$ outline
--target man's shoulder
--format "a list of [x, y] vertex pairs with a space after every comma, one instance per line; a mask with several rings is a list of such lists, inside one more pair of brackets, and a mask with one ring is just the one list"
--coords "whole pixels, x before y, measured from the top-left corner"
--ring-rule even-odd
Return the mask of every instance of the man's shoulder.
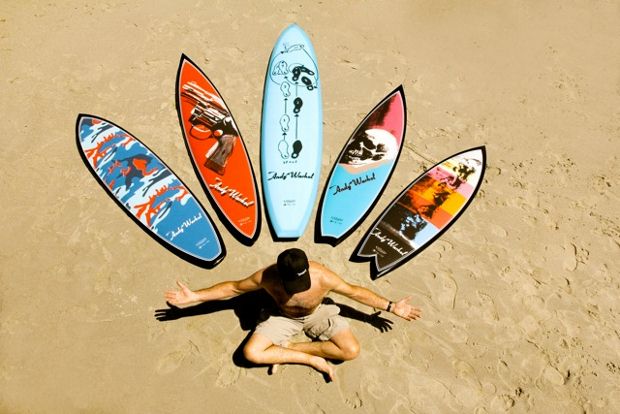
[[318, 262], [313, 261], [309, 261], [310, 269], [312, 274], [316, 277], [320, 279], [323, 284], [330, 288], [336, 283], [341, 279], [337, 274], [327, 267], [322, 264]]
[[310, 267], [324, 267], [321, 263], [311, 260], [308, 261]]
[[314, 261], [309, 261], [309, 266], [310, 270], [317, 272], [324, 273], [333, 273], [331, 270], [322, 264], [318, 262]]

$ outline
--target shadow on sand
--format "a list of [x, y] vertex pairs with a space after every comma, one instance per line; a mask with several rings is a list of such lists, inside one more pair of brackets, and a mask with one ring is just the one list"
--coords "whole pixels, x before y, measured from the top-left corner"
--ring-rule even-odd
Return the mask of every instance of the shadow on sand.
[[[236, 366], [246, 368], [257, 367], [257, 365], [247, 361], [243, 355], [243, 349], [251, 336], [257, 324], [260, 315], [269, 312], [276, 310], [276, 306], [272, 298], [263, 290], [253, 291], [228, 300], [207, 302], [186, 308], [179, 308], [168, 303], [168, 308], [159, 309], [155, 310], [155, 318], [161, 322], [168, 322], [183, 318], [209, 314], [232, 309], [239, 320], [241, 329], [249, 332], [234, 352], [232, 359]], [[368, 323], [383, 333], [392, 329], [392, 321], [380, 316], [380, 311], [370, 314], [359, 311], [347, 305], [335, 302], [330, 298], [324, 298], [323, 303], [337, 305], [340, 309], [340, 316]]]

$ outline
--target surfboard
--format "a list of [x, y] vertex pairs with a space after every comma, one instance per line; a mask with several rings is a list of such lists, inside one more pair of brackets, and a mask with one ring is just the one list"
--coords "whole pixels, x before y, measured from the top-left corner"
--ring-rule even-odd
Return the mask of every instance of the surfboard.
[[322, 147], [322, 111], [321, 88], [316, 56], [310, 40], [304, 31], [297, 25], [293, 24], [285, 29], [278, 39], [271, 54], [265, 80], [261, 132], [261, 166], [263, 195], [273, 239], [297, 239], [302, 235], [308, 223], [316, 199], [321, 165]]
[[119, 206], [150, 235], [174, 253], [195, 264], [209, 268], [220, 262], [225, 257], [225, 248], [218, 232], [207, 213], [183, 182], [158, 157], [133, 135], [111, 122], [92, 115], [80, 114], [77, 119], [76, 126], [77, 143], [82, 157], [91, 172]]
[[260, 215], [260, 205], [256, 181], [250, 159], [241, 135], [228, 107], [214, 85], [199, 67], [186, 56], [182, 55], [177, 73], [176, 90], [176, 107], [184, 139], [195, 170], [212, 205], [221, 221], [236, 238], [245, 245], [252, 245], [259, 236], [261, 220]]
[[366, 115], [344, 146], [333, 167], [322, 195], [317, 220], [318, 227], [316, 241], [336, 245], [350, 235], [367, 215], [381, 195], [391, 176], [401, 152], [406, 128], [406, 108], [404, 91], [401, 85], [389, 94]]
[[371, 261], [371, 277], [375, 279], [384, 275], [407, 262], [421, 252], [444, 233], [461, 215], [470, 204], [478, 191], [482, 182], [486, 165], [486, 154], [485, 147], [481, 146], [464, 151], [442, 161], [431, 168], [408, 185], [384, 211], [363, 237], [351, 259], [355, 261]]

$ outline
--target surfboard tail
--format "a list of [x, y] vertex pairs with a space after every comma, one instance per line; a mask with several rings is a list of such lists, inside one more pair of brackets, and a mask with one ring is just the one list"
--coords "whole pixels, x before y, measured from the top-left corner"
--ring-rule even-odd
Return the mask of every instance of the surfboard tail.
[[375, 279], [383, 276], [406, 263], [429, 246], [449, 229], [464, 212], [474, 199], [482, 183], [486, 164], [486, 148], [482, 146], [460, 152], [438, 163], [417, 178], [398, 195], [373, 224], [362, 239], [355, 251], [353, 259], [371, 262], [371, 278]]

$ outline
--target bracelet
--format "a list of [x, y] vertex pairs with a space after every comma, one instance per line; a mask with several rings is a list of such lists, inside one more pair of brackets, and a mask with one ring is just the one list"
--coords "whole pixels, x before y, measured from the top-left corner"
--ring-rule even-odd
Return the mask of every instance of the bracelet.
[[386, 311], [389, 312], [391, 312], [392, 306], [393, 306], [393, 302], [391, 301], [389, 301]]

